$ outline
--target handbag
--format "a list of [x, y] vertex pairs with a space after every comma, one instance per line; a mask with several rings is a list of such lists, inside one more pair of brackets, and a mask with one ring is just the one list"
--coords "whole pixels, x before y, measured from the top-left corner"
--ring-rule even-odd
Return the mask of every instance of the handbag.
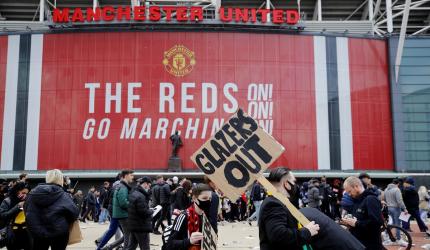
[[80, 229], [79, 222], [80, 221], [76, 220], [70, 225], [69, 232], [69, 236], [68, 245], [79, 243], [83, 240], [82, 234]]

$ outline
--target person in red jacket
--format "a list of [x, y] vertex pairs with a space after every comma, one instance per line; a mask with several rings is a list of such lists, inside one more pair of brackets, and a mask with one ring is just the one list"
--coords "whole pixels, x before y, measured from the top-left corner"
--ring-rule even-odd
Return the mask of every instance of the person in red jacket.
[[212, 191], [208, 185], [204, 184], [199, 184], [192, 189], [192, 196], [193, 204], [176, 218], [172, 226], [170, 235], [166, 236], [163, 232], [163, 238], [164, 236], [167, 243], [163, 245], [162, 250], [188, 250], [190, 249], [197, 250], [201, 249], [200, 245], [203, 238], [202, 228], [203, 220], [203, 214], [208, 215], [210, 210]]

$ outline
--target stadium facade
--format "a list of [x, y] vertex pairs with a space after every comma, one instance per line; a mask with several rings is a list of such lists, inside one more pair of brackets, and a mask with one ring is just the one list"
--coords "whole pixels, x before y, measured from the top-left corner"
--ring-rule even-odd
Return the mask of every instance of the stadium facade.
[[[7, 6], [0, 7], [0, 13], [7, 19], [2, 21], [3, 31], [0, 36], [0, 91], [1, 173], [7, 177], [23, 170], [37, 176], [48, 169], [59, 168], [76, 177], [96, 177], [111, 176], [120, 169], [129, 168], [142, 173], [165, 173], [171, 150], [170, 135], [179, 130], [184, 145], [179, 152], [183, 167], [183, 175], [200, 175], [188, 157], [205, 141], [240, 107], [258, 121], [260, 125], [285, 147], [286, 151], [272, 166], [288, 166], [304, 176], [318, 175], [339, 176], [368, 170], [378, 177], [391, 177], [405, 174], [424, 175], [430, 171], [430, 38], [426, 36], [427, 27], [396, 27], [396, 17], [387, 20], [393, 27], [377, 25], [375, 8], [383, 9], [386, 1], [367, 1], [360, 12], [361, 20], [320, 20], [322, 3], [315, 0], [316, 21], [306, 20], [302, 5], [287, 5], [275, 8], [272, 4], [260, 6], [230, 1], [182, 1], [174, 3], [163, 1], [146, 2], [133, 0], [130, 5], [94, 2], [92, 7], [78, 2], [69, 5], [45, 7], [52, 2], [37, 1], [43, 10], [39, 22], [20, 20], [10, 13]], [[429, 5], [427, 1], [404, 2], [402, 12]]]

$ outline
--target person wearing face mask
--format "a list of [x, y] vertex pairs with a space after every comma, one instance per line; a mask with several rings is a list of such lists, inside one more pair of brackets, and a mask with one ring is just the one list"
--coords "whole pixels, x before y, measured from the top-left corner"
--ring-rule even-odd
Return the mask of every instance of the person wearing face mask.
[[29, 191], [28, 185], [24, 182], [18, 182], [10, 191], [10, 196], [3, 200], [0, 206], [0, 214], [1, 220], [5, 222], [7, 227], [7, 239], [6, 246], [8, 250], [15, 249], [21, 249], [28, 250], [32, 249], [32, 240], [31, 236], [27, 230], [26, 219], [23, 209], [24, 202]]
[[172, 231], [166, 240], [166, 244], [163, 245], [162, 250], [201, 250], [201, 241], [203, 238], [202, 228], [203, 220], [203, 214], [207, 215], [210, 213], [212, 192], [210, 187], [206, 184], [197, 184], [192, 190], [192, 196], [193, 204], [176, 218], [172, 226]]
[[137, 179], [137, 188], [129, 194], [128, 221], [127, 221], [130, 233], [129, 240], [129, 249], [135, 250], [138, 244], [141, 250], [150, 250], [150, 242], [149, 233], [152, 232], [152, 227], [151, 223], [152, 215], [152, 211], [149, 207], [148, 203], [150, 198], [149, 190], [151, 185], [151, 179], [148, 177], [144, 177]]
[[[260, 249], [263, 250], [273, 250], [280, 249], [301, 250], [311, 242], [312, 236], [318, 235], [319, 225], [312, 221], [300, 229], [297, 221], [283, 203], [269, 194], [269, 195], [263, 202], [260, 209], [259, 227]], [[289, 198], [291, 197], [295, 197], [297, 190], [294, 188], [295, 184], [295, 180], [294, 176], [288, 168], [282, 168], [273, 169], [270, 173], [268, 179], [275, 187], [277, 191]]]

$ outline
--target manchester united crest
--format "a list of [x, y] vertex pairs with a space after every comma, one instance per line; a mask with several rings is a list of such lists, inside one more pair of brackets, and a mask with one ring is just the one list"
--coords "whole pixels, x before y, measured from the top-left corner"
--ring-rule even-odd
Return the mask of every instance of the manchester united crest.
[[164, 52], [163, 64], [167, 72], [177, 77], [182, 77], [188, 74], [192, 71], [194, 66], [196, 63], [194, 52], [182, 45], [176, 45]]

